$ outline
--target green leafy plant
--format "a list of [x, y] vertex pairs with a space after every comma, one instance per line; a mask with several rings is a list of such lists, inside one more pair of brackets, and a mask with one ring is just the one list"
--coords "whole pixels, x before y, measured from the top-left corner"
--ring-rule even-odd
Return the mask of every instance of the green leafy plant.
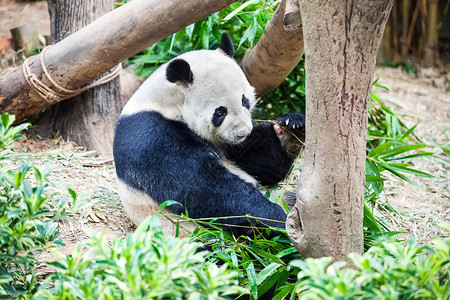
[[370, 248], [364, 255], [350, 254], [349, 258], [354, 267], [352, 268], [346, 267], [346, 263], [341, 261], [330, 265], [332, 258], [308, 259], [301, 261], [294, 261], [290, 264], [300, 269], [296, 286], [296, 291], [301, 299], [450, 299], [449, 269], [450, 265], [450, 240], [433, 239], [433, 247], [420, 245], [413, 239], [405, 246], [397, 242], [382, 242]]
[[399, 68], [404, 72], [412, 74], [416, 76], [418, 76], [418, 72], [416, 67], [411, 63], [407, 61], [402, 61], [397, 63], [393, 62], [385, 62], [378, 65], [385, 66], [395, 68]]
[[[59, 270], [49, 277], [35, 296], [36, 298], [51, 299], [224, 299], [230, 299], [230, 295], [236, 295], [247, 293], [246, 289], [238, 286], [239, 273], [229, 269], [227, 263], [220, 266], [207, 261], [208, 251], [200, 251], [204, 244], [189, 241], [188, 239], [167, 238], [163, 236], [160, 222], [157, 215], [153, 215], [141, 223], [134, 233], [129, 235], [123, 240], [113, 237], [109, 242], [103, 234], [93, 236], [92, 240], [79, 246], [72, 255], [62, 257], [50, 264]], [[85, 246], [86, 252], [82, 251]]]
[[253, 236], [242, 236], [236, 237], [230, 233], [214, 226], [208, 222], [209, 228], [199, 228], [193, 233], [194, 238], [208, 245], [213, 251], [209, 258], [212, 262], [228, 264], [231, 268], [244, 275], [240, 281], [240, 285], [244, 286], [250, 290], [252, 299], [256, 299], [265, 293], [274, 286], [276, 290], [274, 295], [275, 299], [282, 299], [292, 291], [294, 287], [295, 277], [298, 271], [290, 266], [289, 262], [294, 259], [300, 259], [301, 257], [297, 250], [292, 244], [287, 235], [285, 230], [274, 228], [259, 231], [255, 231]]
[[[36, 255], [62, 243], [57, 239], [60, 234], [54, 221], [64, 215], [66, 201], [62, 200], [54, 210], [49, 203], [50, 198], [46, 194], [47, 183], [46, 178], [50, 172], [50, 166], [43, 170], [24, 164], [20, 166], [18, 170], [6, 170], [2, 164], [0, 168], [0, 295], [14, 298], [35, 291], [37, 287]], [[0, 143], [0, 158], [4, 160], [9, 150], [4, 148], [20, 137], [20, 132], [30, 125], [24, 124], [17, 126], [11, 126], [16, 118], [4, 112], [1, 116]], [[30, 175], [34, 175], [34, 183], [29, 179]]]
[[304, 59], [302, 59], [281, 85], [274, 90], [263, 96], [258, 100], [258, 104], [255, 108], [254, 114], [256, 118], [271, 119], [285, 113], [305, 113], [305, 78]]
[[25, 123], [18, 126], [12, 126], [15, 120], [15, 116], [5, 113], [0, 116], [0, 155], [0, 160], [4, 159], [4, 155], [8, 153], [9, 149], [4, 148], [9, 145], [16, 140], [22, 137], [21, 132], [27, 128], [28, 128], [29, 124]]
[[[369, 120], [367, 146], [366, 173], [365, 198], [365, 209], [364, 226], [366, 229], [366, 248], [367, 250], [374, 238], [387, 233], [388, 228], [383, 219], [374, 215], [374, 209], [381, 215], [392, 212], [397, 213], [393, 207], [386, 201], [380, 200], [384, 192], [384, 182], [389, 179], [382, 176], [382, 172], [388, 172], [401, 179], [415, 186], [421, 188], [410, 177], [404, 174], [410, 174], [421, 177], [434, 178], [432, 175], [422, 171], [414, 169], [411, 161], [418, 158], [430, 156], [435, 153], [426, 151], [416, 152], [426, 146], [412, 133], [418, 124], [408, 128], [394, 112], [384, 104], [380, 98], [375, 95], [373, 90], [370, 95]], [[373, 86], [388, 90], [386, 86], [378, 85], [378, 78], [373, 84]], [[394, 231], [391, 235], [397, 234]]]
[[136, 72], [145, 77], [149, 76], [159, 65], [185, 52], [193, 50], [218, 48], [222, 32], [228, 32], [234, 42], [238, 44], [235, 57], [239, 59], [250, 49], [259, 38], [264, 31], [265, 26], [270, 19], [274, 11], [274, 7], [279, 1], [265, 0], [253, 0], [242, 3], [234, 3], [219, 11], [181, 30], [167, 38], [151, 46], [129, 60], [136, 65]]

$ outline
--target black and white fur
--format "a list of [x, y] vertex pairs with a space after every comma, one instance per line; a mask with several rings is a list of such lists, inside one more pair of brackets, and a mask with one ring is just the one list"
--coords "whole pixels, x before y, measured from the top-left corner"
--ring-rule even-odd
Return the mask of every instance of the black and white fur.
[[[250, 85], [241, 69], [233, 58], [234, 50], [230, 37], [224, 33], [219, 49], [187, 52], [160, 67], [149, 77], [127, 103], [117, 124], [114, 142], [114, 156], [120, 197], [126, 211], [134, 223], [138, 224], [146, 217], [157, 211], [160, 204], [167, 200], [175, 200], [182, 205], [169, 205], [166, 210], [177, 215], [186, 213], [192, 218], [206, 218], [240, 216], [251, 216], [262, 219], [258, 223], [283, 228], [286, 217], [284, 210], [264, 197], [254, 185], [257, 181], [263, 184], [274, 184], [285, 178], [295, 158], [283, 144], [283, 137], [288, 131], [303, 128], [304, 116], [294, 114], [281, 117], [279, 125], [263, 123], [254, 127], [251, 117], [251, 111], [255, 103], [254, 88]], [[221, 219], [217, 221], [236, 233], [249, 234], [249, 225], [255, 225], [255, 221], [246, 217]], [[172, 220], [162, 223], [167, 233], [173, 234], [174, 226]]]

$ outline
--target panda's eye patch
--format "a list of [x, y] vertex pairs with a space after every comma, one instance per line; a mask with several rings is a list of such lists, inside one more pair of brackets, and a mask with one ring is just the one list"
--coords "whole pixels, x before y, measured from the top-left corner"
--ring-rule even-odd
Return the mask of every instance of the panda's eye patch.
[[212, 122], [215, 127], [219, 127], [223, 122], [227, 114], [227, 108], [223, 106], [219, 106], [221, 107], [216, 108], [214, 113], [213, 115]]
[[249, 99], [244, 96], [246, 95], [242, 95], [242, 106], [248, 109], [250, 109], [250, 106]]

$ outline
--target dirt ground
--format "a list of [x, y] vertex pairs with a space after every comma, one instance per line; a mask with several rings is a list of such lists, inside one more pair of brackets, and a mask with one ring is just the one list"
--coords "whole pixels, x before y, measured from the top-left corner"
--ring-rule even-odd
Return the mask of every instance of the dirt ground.
[[390, 179], [387, 184], [387, 198], [389, 202], [401, 215], [401, 219], [395, 217], [391, 219], [392, 229], [397, 229], [405, 232], [404, 237], [416, 236], [419, 241], [428, 243], [431, 238], [436, 236], [449, 237], [448, 233], [441, 229], [437, 224], [450, 222], [450, 178], [449, 174], [450, 166], [449, 156], [445, 155], [441, 147], [450, 141], [450, 66], [444, 67], [420, 70], [418, 78], [411, 74], [407, 74], [399, 69], [383, 67], [376, 67], [375, 78], [380, 78], [379, 83], [388, 87], [389, 91], [378, 88], [373, 90], [385, 103], [389, 107], [402, 116], [402, 120], [409, 126], [420, 123], [414, 131], [423, 143], [430, 146], [423, 151], [430, 151], [437, 154], [433, 157], [417, 159], [410, 162], [414, 168], [430, 173], [436, 177], [432, 179], [412, 176], [408, 176], [424, 189], [419, 189], [391, 175], [383, 174]]
[[28, 24], [35, 28], [42, 38], [45, 36], [50, 36], [50, 26], [49, 15], [46, 1], [34, 1], [4, 0], [0, 0], [0, 61], [1, 63], [0, 67], [4, 66], [3, 60], [8, 59], [14, 59], [15, 52], [12, 45], [10, 29], [22, 26]]
[[[414, 235], [422, 242], [428, 243], [432, 237], [450, 237], [437, 224], [445, 222], [450, 223], [449, 157], [443, 153], [441, 146], [449, 142], [450, 128], [450, 69], [444, 67], [420, 70], [418, 77], [405, 73], [398, 69], [377, 67], [375, 76], [380, 78], [379, 82], [389, 88], [388, 92], [378, 88], [373, 91], [399, 115], [403, 115], [403, 120], [410, 126], [420, 122], [415, 132], [422, 142], [430, 146], [428, 150], [438, 153], [434, 157], [415, 160], [411, 162], [415, 168], [432, 174], [437, 177], [433, 179], [410, 177], [424, 189], [420, 189], [388, 175], [387, 200], [399, 213], [400, 217], [394, 214], [389, 221], [392, 230], [402, 230], [406, 239]], [[108, 236], [124, 237], [135, 228], [124, 212], [117, 194], [113, 162], [91, 151], [86, 151], [70, 142], [64, 141], [59, 138], [52, 140], [40, 140], [33, 136], [15, 143], [17, 149], [9, 156], [13, 159], [7, 162], [7, 167], [16, 168], [21, 164], [26, 162], [40, 166], [53, 163], [53, 171], [49, 177], [50, 191], [56, 200], [61, 197], [69, 197], [68, 188], [75, 190], [78, 195], [78, 205], [82, 207], [73, 217], [71, 221], [64, 221], [59, 224], [66, 247], [58, 251], [66, 254], [71, 253], [76, 244], [89, 238], [88, 231], [103, 232]], [[2, 42], [9, 41], [9, 29], [30, 21], [35, 22], [42, 34], [49, 34], [49, 24], [45, 1], [25, 2], [14, 0], [0, 0], [0, 60], [2, 55]]]
[[38, 31], [44, 35], [50, 35], [49, 16], [46, 1], [31, 1], [5, 0], [0, 0], [0, 37], [5, 36], [10, 36], [9, 32], [11, 28], [15, 28], [30, 22], [35, 23]]

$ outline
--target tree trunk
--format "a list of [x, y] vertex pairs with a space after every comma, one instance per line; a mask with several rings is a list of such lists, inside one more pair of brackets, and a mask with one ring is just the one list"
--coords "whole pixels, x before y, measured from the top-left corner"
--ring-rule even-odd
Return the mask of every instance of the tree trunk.
[[[134, 0], [114, 10], [49, 48], [45, 55], [45, 64], [52, 78], [61, 86], [68, 89], [77, 89], [115, 66], [119, 63], [149, 46], [165, 38], [171, 34], [211, 14], [236, 1], [237, 0], [173, 0], [169, 1], [147, 0]], [[0, 112], [9, 112], [15, 114], [17, 122], [22, 122], [33, 117], [51, 104], [61, 101], [61, 99], [45, 99], [40, 97], [28, 84], [23, 75], [22, 66], [0, 77]], [[52, 87], [49, 80], [45, 78], [39, 62], [40, 56], [31, 58], [30, 65], [31, 72], [46, 85]]]
[[[112, 147], [115, 124], [123, 107], [120, 95], [120, 79], [116, 78], [111, 81], [97, 87], [92, 88], [70, 99], [58, 103], [50, 107], [34, 122], [37, 132], [43, 137], [51, 138], [58, 132], [64, 139], [73, 141], [91, 150], [96, 150], [104, 155], [112, 155]], [[113, 0], [89, 0], [76, 3], [71, 0], [48, 0], [48, 6], [51, 22], [51, 36], [54, 43], [56, 43], [112, 10], [114, 4]]]
[[278, 87], [301, 60], [303, 53], [303, 43], [302, 24], [297, 0], [282, 0], [272, 18], [267, 25], [264, 33], [256, 45], [244, 56], [241, 64], [246, 75], [251, 85], [254, 86], [258, 95], [262, 95]]
[[343, 259], [350, 252], [363, 253], [363, 215], [368, 99], [379, 45], [389, 13], [393, 4], [393, 0], [338, 0], [332, 1], [304, 0], [299, 3], [303, 23], [306, 61], [306, 93], [307, 97], [306, 110], [306, 144], [304, 164], [299, 181], [296, 204], [288, 216], [287, 225], [288, 234], [296, 247], [303, 256], [309, 257], [333, 256], [336, 260]]

